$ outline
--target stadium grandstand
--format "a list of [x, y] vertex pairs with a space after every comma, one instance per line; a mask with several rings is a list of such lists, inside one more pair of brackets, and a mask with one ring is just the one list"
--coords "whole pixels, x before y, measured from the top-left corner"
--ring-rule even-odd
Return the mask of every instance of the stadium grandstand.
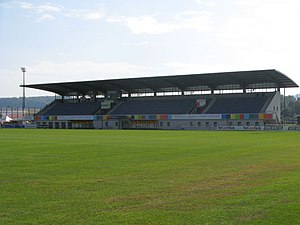
[[260, 129], [268, 124], [281, 124], [281, 118], [280, 89], [294, 88], [299, 86], [284, 74], [276, 70], [258, 70], [254, 71], [247, 71], [199, 74], [164, 76], [88, 81], [25, 85], [26, 88], [33, 88], [54, 93], [59, 97], [33, 116], [33, 120], [37, 127], [71, 129], [169, 129], [192, 130], [243, 129]]

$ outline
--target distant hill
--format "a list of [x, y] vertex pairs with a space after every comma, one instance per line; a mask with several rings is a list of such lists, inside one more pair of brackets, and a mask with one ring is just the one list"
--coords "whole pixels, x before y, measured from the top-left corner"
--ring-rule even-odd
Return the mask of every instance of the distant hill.
[[[27, 97], [25, 103], [26, 108], [41, 108], [52, 102], [55, 98], [54, 96], [41, 96], [37, 97]], [[22, 106], [22, 97], [13, 97], [11, 98], [0, 98], [0, 107], [6, 107], [21, 108]]]

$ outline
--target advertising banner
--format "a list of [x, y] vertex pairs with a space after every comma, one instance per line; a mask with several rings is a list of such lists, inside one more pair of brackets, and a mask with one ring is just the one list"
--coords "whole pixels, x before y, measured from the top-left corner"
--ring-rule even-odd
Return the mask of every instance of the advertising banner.
[[73, 115], [75, 116], [69, 115], [71, 116], [57, 116], [57, 120], [96, 120], [97, 118], [96, 116], [92, 115]]

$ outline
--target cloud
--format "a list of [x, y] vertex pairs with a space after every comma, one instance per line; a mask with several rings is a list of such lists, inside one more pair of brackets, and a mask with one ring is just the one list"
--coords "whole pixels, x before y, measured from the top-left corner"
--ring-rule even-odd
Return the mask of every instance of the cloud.
[[89, 12], [91, 13], [87, 13], [85, 16], [86, 19], [89, 20], [98, 20], [102, 18], [103, 16], [101, 13], [97, 12]]
[[202, 3], [203, 5], [203, 0], [195, 0], [197, 4], [201, 5]]
[[26, 2], [20, 2], [16, 3], [18, 4], [20, 8], [25, 9], [31, 9], [35, 6], [33, 4]]
[[210, 0], [205, 0], [207, 1], [203, 0], [195, 0], [196, 3], [203, 6], [214, 7], [212, 8], [218, 7], [218, 3], [214, 1]]
[[[61, 5], [52, 3], [42, 4], [35, 4], [21, 1], [23, 2], [13, 2], [9, 4], [9, 6], [16, 7], [33, 12], [33, 15], [37, 15], [37, 21], [40, 22], [53, 20], [54, 18], [58, 19], [63, 17], [74, 18], [82, 20], [103, 20], [110, 23], [120, 23], [126, 25], [133, 34], [164, 34], [186, 29], [192, 30], [199, 32], [209, 31], [213, 30], [212, 25], [214, 14], [207, 11], [187, 11], [163, 20], [152, 15], [128, 16], [120, 16], [116, 17], [108, 16], [103, 8], [93, 9], [68, 9]], [[209, 5], [213, 5], [213, 1], [205, 0], [202, 4]], [[198, 1], [199, 5], [200, 1]]]
[[0, 3], [0, 8], [3, 8], [8, 9], [12, 8], [12, 5], [8, 3]]
[[[299, 12], [300, 8], [300, 4], [293, 0], [288, 0], [284, 2], [276, 0], [272, 1], [267, 0], [263, 1], [252, 0], [250, 5], [248, 1], [238, 1], [237, 3], [240, 8], [237, 14], [228, 18], [222, 25], [220, 28], [217, 41], [228, 48], [235, 49], [241, 52], [243, 51], [248, 53], [244, 55], [249, 57], [251, 53], [267, 55], [273, 59], [280, 54], [286, 54], [291, 50], [300, 52], [300, 48], [297, 41], [300, 37], [300, 33], [296, 31], [300, 21], [300, 16]], [[251, 55], [251, 57], [256, 57], [258, 56]], [[269, 58], [264, 59], [269, 61]]]
[[104, 13], [102, 12], [103, 10], [96, 11], [86, 10], [71, 10], [67, 12], [64, 15], [68, 17], [81, 19], [86, 20], [98, 20], [104, 17]]
[[182, 14], [179, 18], [178, 29], [189, 29], [194, 30], [198, 32], [203, 32], [210, 31], [214, 30], [213, 21], [214, 14], [210, 12], [204, 11], [200, 12], [194, 11], [183, 12]]
[[69, 53], [63, 52], [58, 52], [57, 54], [58, 56], [67, 57], [71, 57], [74, 55]]
[[47, 14], [42, 15], [40, 18], [37, 19], [38, 22], [49, 21], [53, 20], [56, 18], [54, 16]]
[[[217, 21], [218, 26], [214, 26], [212, 40], [209, 41], [209, 45], [214, 46], [213, 52], [207, 52], [207, 57], [211, 57], [213, 53], [217, 57], [213, 60], [205, 60], [206, 64], [196, 59], [190, 63], [176, 62], [168, 62], [163, 65], [176, 73], [193, 73], [231, 71], [261, 69], [276, 69], [283, 72], [293, 79], [296, 83], [300, 83], [299, 71], [297, 59], [299, 58], [300, 47], [299, 43], [300, 35], [298, 28], [300, 21], [300, 2], [295, 0], [288, 0], [284, 2], [279, 0], [260, 0], [242, 1], [236, 1], [232, 13], [216, 19], [223, 21]], [[288, 90], [291, 93], [296, 90]], [[299, 92], [298, 88], [295, 92]]]
[[60, 12], [63, 11], [64, 7], [63, 9], [63, 6], [54, 4], [51, 4], [47, 3], [49, 4], [40, 5], [35, 7], [36, 10], [42, 13]]
[[28, 77], [31, 77], [30, 83], [35, 83], [39, 82], [43, 83], [48, 82], [78, 81], [87, 80], [97, 80], [119, 78], [131, 76], [141, 76], [153, 74], [154, 68], [150, 68], [132, 64], [120, 62], [121, 63], [101, 63], [92, 61], [80, 60], [74, 60], [76, 61], [71, 61], [60, 63], [49, 61], [38, 62], [34, 65], [28, 66]]
[[150, 16], [144, 15], [146, 16], [134, 17], [128, 17], [126, 23], [128, 24], [127, 25], [132, 32], [132, 33], [137, 34], [147, 33], [150, 34], [157, 34], [168, 33], [174, 31], [176, 28], [177, 27], [173, 25], [168, 23], [159, 22], [154, 18]]
[[126, 25], [130, 29], [133, 34], [161, 34], [173, 32], [186, 29], [193, 30], [199, 32], [209, 31], [213, 30], [213, 19], [214, 14], [210, 12], [204, 11], [199, 12], [197, 11], [187, 11], [175, 16], [164, 22], [160, 21], [154, 17], [149, 15], [144, 15], [136, 17], [109, 17], [105, 20], [108, 22], [115, 23], [122, 23]]
[[22, 9], [31, 10], [35, 11], [33, 12], [44, 13], [49, 13], [60, 12], [64, 10], [64, 7], [61, 5], [50, 3], [43, 4], [39, 5], [37, 4], [33, 4], [29, 2], [18, 1], [20, 2], [11, 2], [10, 5], [12, 7], [18, 7]]
[[0, 3], [0, 7], [11, 8], [16, 8], [16, 7], [33, 13], [33, 15], [37, 15], [38, 16], [37, 21], [39, 22], [52, 20], [55, 18], [64, 17], [75, 18], [83, 20], [98, 20], [103, 18], [105, 13], [103, 9], [102, 8], [98, 9], [68, 9], [61, 5], [57, 4], [50, 3], [42, 4], [34, 4], [27, 2], [22, 2], [24, 1], [20, 2]]
[[140, 34], [144, 33], [151, 34], [160, 34], [172, 32], [176, 30], [176, 25], [168, 22], [161, 22], [152, 16], [148, 15], [141, 15], [143, 16], [131, 17], [127, 17], [123, 16], [117, 17], [110, 17], [106, 18], [106, 21], [112, 23], [121, 23], [127, 25], [130, 30], [133, 34]]
[[142, 41], [140, 42], [133, 43], [131, 42], [125, 42], [120, 45], [125, 46], [136, 47], [147, 46], [154, 46], [152, 43], [151, 45], [149, 41]]

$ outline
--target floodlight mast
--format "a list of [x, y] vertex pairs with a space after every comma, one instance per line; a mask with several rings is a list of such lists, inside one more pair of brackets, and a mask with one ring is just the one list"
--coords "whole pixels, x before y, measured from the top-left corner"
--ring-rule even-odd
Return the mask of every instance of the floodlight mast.
[[25, 67], [21, 67], [21, 69], [23, 77], [23, 84], [22, 82], [23, 88], [23, 95], [22, 108], [22, 113], [24, 118], [25, 112], [25, 77], [26, 69]]

